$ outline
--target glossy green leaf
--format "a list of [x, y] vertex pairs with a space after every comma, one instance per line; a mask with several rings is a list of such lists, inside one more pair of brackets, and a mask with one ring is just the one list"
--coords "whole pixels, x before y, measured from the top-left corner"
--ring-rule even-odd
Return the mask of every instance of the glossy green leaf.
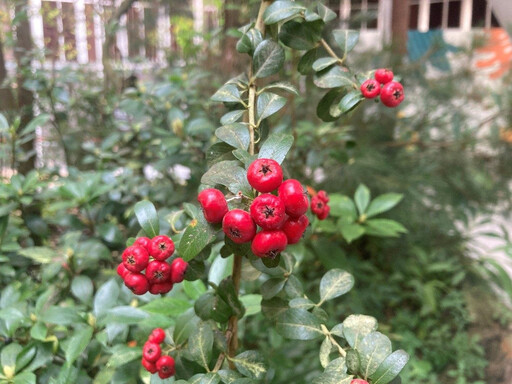
[[246, 150], [249, 147], [250, 139], [248, 127], [245, 123], [233, 123], [231, 124], [222, 126], [216, 129], [215, 134], [218, 138], [231, 146], [235, 148]]
[[259, 158], [269, 158], [274, 160], [281, 164], [284, 160], [288, 152], [293, 144], [293, 136], [289, 134], [271, 134], [265, 141], [262, 145], [260, 149]]
[[0, 134], [4, 133], [8, 133], [10, 127], [8, 122], [4, 115], [0, 113]]
[[262, 314], [269, 319], [275, 319], [281, 315], [289, 309], [288, 302], [278, 297], [275, 297], [269, 300], [262, 300], [261, 304], [262, 308]]
[[279, 34], [279, 39], [284, 45], [297, 50], [309, 50], [315, 48], [321, 38], [321, 34], [323, 26], [323, 21], [319, 20], [318, 21], [308, 22], [289, 21], [282, 25]]
[[27, 134], [34, 132], [36, 128], [45, 124], [49, 121], [51, 116], [48, 114], [41, 114], [30, 121], [18, 134], [19, 138]]
[[346, 373], [347, 370], [344, 358], [340, 357], [329, 362], [322, 374], [314, 378], [312, 382], [314, 384], [350, 384], [353, 378], [353, 376]]
[[338, 45], [342, 50], [345, 55], [351, 51], [356, 45], [358, 41], [359, 37], [359, 32], [355, 30], [333, 30], [333, 35], [335, 40]]
[[237, 51], [241, 53], [247, 53], [251, 54], [263, 39], [263, 37], [260, 31], [254, 28], [249, 29], [238, 41], [236, 45]]
[[215, 164], [202, 176], [201, 181], [204, 184], [214, 186], [218, 184], [222, 185], [229, 189], [234, 195], [241, 191], [245, 194], [251, 196], [252, 190], [247, 180], [245, 169], [241, 167], [239, 161], [222, 161]]
[[107, 367], [117, 368], [134, 360], [139, 360], [142, 355], [142, 349], [139, 347], [129, 347], [125, 345], [121, 344], [117, 344], [112, 350], [112, 355], [107, 363]]
[[358, 224], [345, 223], [341, 223], [339, 226], [342, 235], [347, 242], [347, 243], [351, 243], [352, 241], [357, 239], [361, 237], [365, 232], [365, 228], [362, 226]]
[[151, 301], [145, 305], [139, 308], [149, 313], [158, 314], [174, 317], [180, 315], [190, 308], [191, 306], [188, 300], [178, 298], [170, 297], [165, 297], [161, 298], [158, 298]]
[[77, 309], [68, 307], [51, 306], [40, 315], [39, 318], [42, 321], [48, 323], [60, 325], [74, 325], [83, 322], [83, 320], [78, 314]]
[[324, 57], [316, 60], [312, 65], [313, 70], [317, 72], [325, 69], [337, 63], [338, 59], [331, 57]]
[[261, 292], [263, 299], [267, 300], [270, 299], [275, 296], [280, 292], [281, 292], [284, 287], [286, 280], [283, 278], [271, 278], [263, 283], [261, 287]]
[[235, 84], [226, 83], [212, 95], [210, 99], [217, 102], [239, 102], [241, 97], [240, 92], [238, 88]]
[[39, 263], [44, 264], [50, 263], [54, 259], [58, 257], [58, 255], [56, 251], [48, 247], [38, 246], [36, 247], [29, 247], [19, 250], [18, 253], [23, 256], [31, 259]]
[[285, 58], [284, 49], [277, 43], [271, 40], [264, 40], [256, 47], [253, 58], [253, 74], [254, 78], [260, 78], [267, 77], [276, 73], [282, 68]]
[[23, 372], [14, 377], [12, 383], [15, 384], [36, 384], [36, 376], [34, 373], [30, 372]]
[[384, 194], [379, 196], [372, 200], [365, 214], [368, 218], [372, 217], [389, 210], [396, 206], [403, 198], [402, 194], [393, 193]]
[[329, 204], [331, 208], [330, 215], [332, 216], [344, 218], [344, 222], [352, 223], [358, 218], [355, 204], [350, 198], [344, 195], [336, 194], [331, 194]]
[[221, 117], [220, 121], [222, 125], [228, 125], [236, 122], [241, 118], [242, 118], [245, 112], [245, 110], [235, 110], [227, 113]]
[[322, 343], [320, 347], [319, 354], [319, 359], [322, 366], [324, 368], [328, 365], [329, 361], [329, 356], [331, 352], [333, 344], [331, 342], [329, 337], [326, 337]]
[[213, 372], [209, 372], [209, 373], [204, 374], [198, 384], [217, 384], [220, 382], [221, 378], [217, 373]]
[[187, 311], [177, 318], [173, 334], [173, 338], [174, 342], [178, 345], [184, 343], [189, 337], [197, 328], [200, 321], [199, 317], [196, 316], [194, 311], [192, 308]]
[[273, 24], [279, 22], [297, 15], [301, 12], [305, 10], [305, 7], [300, 5], [300, 3], [294, 1], [286, 0], [279, 0], [274, 2], [269, 6], [268, 6], [263, 15], [263, 20], [265, 24]]
[[159, 219], [155, 207], [150, 201], [144, 200], [135, 204], [134, 209], [135, 214], [140, 225], [144, 231], [147, 236], [151, 238], [159, 235]]
[[119, 286], [114, 279], [108, 281], [100, 287], [96, 293], [94, 300], [93, 307], [93, 311], [96, 317], [103, 315], [106, 311], [114, 306], [117, 302], [120, 291]]
[[322, 278], [320, 282], [320, 296], [321, 302], [335, 298], [340, 296], [350, 291], [354, 284], [354, 280], [353, 276], [349, 273], [340, 269], [332, 269], [325, 274]]
[[229, 257], [230, 258], [224, 258], [219, 255], [214, 260], [210, 268], [208, 276], [208, 281], [218, 285], [222, 280], [230, 275], [232, 270], [233, 262], [233, 258]]
[[367, 234], [385, 237], [398, 237], [400, 234], [408, 232], [406, 228], [401, 224], [393, 220], [385, 219], [370, 219], [365, 222], [366, 226], [366, 230], [365, 230]]
[[344, 91], [338, 88], [334, 88], [327, 92], [318, 103], [316, 112], [318, 117], [325, 122], [331, 122], [336, 120], [340, 117], [342, 113], [341, 109], [337, 107], [339, 102], [342, 98], [345, 93]]
[[319, 58], [321, 57], [321, 53], [319, 49], [318, 48], [314, 48], [314, 49], [307, 51], [301, 58], [298, 63], [297, 69], [301, 74], [306, 75], [311, 73], [314, 71], [312, 67], [313, 63]]
[[196, 256], [209, 244], [215, 239], [215, 231], [212, 226], [208, 224], [204, 218], [200, 216], [197, 220], [195, 220], [187, 226], [179, 242], [178, 250], [180, 257], [186, 261], [190, 261]]
[[321, 328], [321, 324], [318, 318], [309, 312], [303, 309], [291, 308], [280, 314], [277, 319], [276, 326], [277, 332], [286, 338], [300, 340], [312, 340], [323, 336]]
[[258, 90], [260, 94], [267, 90], [274, 89], [282, 90], [297, 95], [299, 94], [295, 86], [292, 84], [288, 82], [284, 81], [277, 81], [279, 82], [274, 82], [266, 85]]
[[405, 351], [401, 350], [397, 350], [388, 356], [386, 358], [380, 365], [377, 369], [370, 377], [372, 384], [387, 384], [393, 380], [401, 371], [405, 366], [409, 359], [409, 355]]
[[92, 281], [88, 276], [84, 275], [80, 275], [74, 277], [71, 284], [71, 292], [76, 298], [84, 303], [88, 303], [92, 297], [94, 288]]
[[37, 353], [37, 347], [32, 343], [30, 343], [24, 347], [16, 357], [15, 370], [18, 373], [24, 369], [28, 365], [33, 361]]
[[[286, 98], [273, 93], [265, 92], [260, 94], [257, 100], [257, 106], [256, 111], [257, 123], [259, 124], [263, 119], [267, 118], [277, 112], [286, 105]], [[246, 147], [241, 149], [247, 149]]]
[[343, 323], [343, 334], [349, 345], [353, 348], [358, 348], [360, 341], [368, 334], [375, 331], [378, 325], [376, 319], [370, 316], [362, 315], [351, 315], [345, 319]]
[[354, 83], [349, 72], [345, 71], [339, 66], [335, 66], [325, 71], [323, 71], [315, 75], [314, 82], [319, 88], [326, 88], [349, 87], [353, 87]]
[[239, 298], [241, 302], [245, 308], [245, 316], [249, 316], [257, 314], [261, 312], [261, 306], [262, 296], [258, 294], [246, 294], [248, 295], [243, 295]]
[[205, 323], [200, 323], [198, 327], [194, 333], [192, 333], [188, 339], [188, 351], [192, 360], [196, 362], [206, 369], [209, 370], [209, 363], [212, 355], [213, 341], [214, 341], [213, 332], [209, 324]]
[[300, 308], [308, 310], [309, 309], [313, 308], [315, 305], [315, 303], [308, 299], [301, 297], [297, 297], [291, 300], [290, 300], [289, 304], [290, 308]]
[[132, 307], [133, 306], [118, 306], [110, 309], [106, 312], [106, 316], [103, 322], [108, 323], [126, 324], [130, 325], [139, 323], [150, 317], [150, 315], [141, 309]]
[[204, 284], [201, 280], [192, 281], [188, 281], [186, 280], [182, 282], [183, 289], [187, 296], [193, 300], [195, 300], [200, 297], [200, 296], [206, 292], [206, 288]]
[[339, 107], [342, 112], [342, 113], [346, 113], [354, 109], [360, 102], [364, 100], [364, 98], [361, 93], [360, 90], [354, 90], [349, 92], [340, 100]]
[[319, 15], [323, 20], [326, 24], [327, 23], [337, 18], [337, 17], [336, 13], [326, 6], [319, 1], [317, 5], [317, 11]]
[[267, 371], [265, 366], [263, 356], [259, 352], [250, 350], [238, 354], [236, 357], [229, 359], [234, 363], [237, 370], [245, 376], [258, 380], [263, 379]]
[[75, 331], [70, 338], [65, 350], [66, 364], [72, 364], [76, 360], [85, 349], [89, 343], [92, 337], [93, 333], [93, 328], [88, 326], [82, 328]]
[[364, 214], [368, 205], [370, 201], [370, 197], [371, 197], [369, 189], [363, 184], [360, 184], [357, 189], [355, 193], [354, 198], [355, 203], [360, 215]]
[[223, 279], [219, 285], [217, 290], [217, 294], [227, 303], [232, 310], [235, 315], [240, 318], [244, 316], [245, 310], [244, 306], [239, 299], [237, 292], [235, 289], [233, 281], [231, 277]]
[[373, 332], [366, 335], [356, 349], [359, 354], [361, 362], [361, 372], [366, 380], [377, 370], [377, 369], [386, 357], [390, 355], [392, 351], [391, 342], [388, 337], [379, 332]]

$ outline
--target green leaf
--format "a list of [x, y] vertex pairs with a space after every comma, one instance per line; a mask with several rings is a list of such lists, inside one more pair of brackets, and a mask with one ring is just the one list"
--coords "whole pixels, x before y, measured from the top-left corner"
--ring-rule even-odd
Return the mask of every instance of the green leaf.
[[335, 66], [325, 71], [323, 71], [315, 75], [314, 81], [315, 85], [321, 88], [326, 88], [349, 87], [353, 87], [354, 83], [349, 72], [345, 71], [339, 66]]
[[255, 50], [253, 60], [253, 68], [254, 78], [260, 78], [267, 77], [276, 73], [282, 68], [285, 58], [284, 49], [277, 43], [271, 40], [264, 40], [259, 44]]
[[39, 340], [44, 341], [42, 340], [46, 339], [48, 330], [44, 323], [40, 322], [36, 322], [32, 327], [30, 331], [31, 338], [36, 339], [34, 340]]
[[155, 299], [140, 308], [140, 309], [150, 313], [163, 315], [173, 317], [180, 315], [190, 308], [191, 306], [188, 300], [181, 299], [172, 297], [164, 297], [162, 298]]
[[37, 353], [37, 347], [31, 343], [30, 343], [24, 347], [16, 357], [15, 369], [16, 373], [18, 373], [24, 369], [28, 365], [33, 361]]
[[393, 193], [384, 194], [379, 196], [373, 200], [371, 202], [365, 214], [369, 218], [392, 209], [394, 207], [402, 200], [403, 196], [402, 194]]
[[263, 37], [260, 31], [254, 28], [252, 28], [244, 34], [238, 41], [236, 45], [237, 52], [251, 54], [263, 39]]
[[15, 384], [36, 384], [36, 376], [34, 373], [30, 372], [23, 372], [14, 377], [12, 383]]
[[340, 296], [350, 291], [354, 284], [354, 280], [353, 276], [349, 273], [340, 269], [332, 269], [325, 274], [322, 278], [320, 282], [320, 298], [322, 303], [327, 300], [329, 300]]
[[216, 129], [215, 134], [218, 138], [231, 146], [235, 148], [246, 150], [249, 147], [250, 139], [248, 127], [245, 123], [234, 123], [232, 124], [223, 126]]
[[281, 315], [289, 309], [288, 302], [278, 297], [275, 297], [269, 300], [262, 300], [261, 304], [262, 308], [262, 312], [266, 318], [273, 320]]
[[344, 222], [351, 223], [355, 221], [358, 218], [356, 208], [352, 200], [348, 197], [344, 195], [336, 194], [331, 194], [329, 204], [331, 208], [330, 215], [337, 217], [342, 217]]
[[240, 96], [241, 97], [239, 89], [236, 85], [230, 83], [226, 83], [212, 95], [210, 99], [217, 102], [241, 102]]
[[270, 299], [278, 294], [283, 289], [286, 282], [286, 279], [282, 278], [271, 278], [263, 283], [261, 287], [261, 292], [263, 299], [267, 300]]
[[220, 121], [222, 125], [228, 125], [236, 122], [244, 115], [245, 111], [246, 110], [235, 110], [227, 113], [221, 117]]
[[57, 252], [49, 247], [42, 247], [30, 247], [19, 250], [18, 253], [23, 256], [31, 259], [39, 263], [44, 264], [50, 263], [53, 259], [58, 257]]
[[309, 50], [315, 48], [321, 38], [321, 34], [324, 24], [322, 20], [319, 20], [311, 22], [298, 22], [293, 20], [285, 23], [282, 26], [279, 33], [279, 39], [284, 45], [297, 50]]
[[377, 369], [370, 377], [372, 384], [387, 384], [395, 378], [401, 371], [405, 366], [409, 359], [409, 355], [405, 351], [401, 350], [397, 350], [387, 357], [380, 365]]
[[402, 225], [394, 220], [384, 219], [373, 219], [365, 221], [366, 227], [366, 233], [372, 235], [386, 237], [398, 237], [402, 233], [408, 233], [407, 229]]
[[318, 59], [320, 55], [320, 51], [317, 47], [313, 49], [308, 51], [303, 55], [299, 61], [297, 69], [301, 74], [306, 75], [312, 73], [313, 71], [312, 64]]
[[347, 93], [341, 100], [339, 104], [339, 107], [342, 112], [342, 113], [346, 113], [354, 109], [364, 98], [359, 90], [354, 90], [352, 91]]
[[177, 318], [173, 334], [173, 338], [174, 342], [178, 345], [184, 343], [197, 327], [200, 321], [199, 317], [196, 316], [193, 307], [187, 311]]
[[100, 287], [95, 296], [93, 306], [93, 310], [96, 317], [103, 315], [109, 309], [113, 307], [116, 303], [120, 292], [119, 287], [114, 279], [108, 281]]
[[194, 304], [194, 310], [197, 315], [203, 320], [213, 320], [220, 323], [226, 323], [233, 314], [232, 308], [218, 295], [211, 291], [208, 291], [196, 300]]
[[240, 318], [245, 314], [245, 309], [240, 301], [238, 297], [237, 291], [235, 289], [232, 278], [228, 277], [223, 280], [219, 285], [217, 290], [217, 294], [227, 303], [232, 310], [235, 315]]
[[364, 184], [360, 184], [357, 189], [354, 196], [354, 200], [360, 215], [363, 215], [370, 201], [370, 192], [369, 190]]
[[130, 306], [119, 306], [114, 308], [110, 309], [106, 312], [106, 316], [103, 322], [106, 323], [126, 324], [130, 325], [133, 324], [137, 324], [146, 319], [150, 317], [150, 315], [141, 309]]
[[245, 316], [249, 316], [254, 315], [261, 312], [261, 306], [262, 296], [258, 294], [248, 294], [240, 297], [240, 300], [245, 308], [246, 312], [245, 311]]
[[92, 337], [93, 333], [93, 327], [85, 327], [75, 331], [70, 338], [65, 351], [66, 363], [71, 364], [76, 360], [85, 349], [89, 343]]
[[277, 89], [289, 92], [294, 94], [297, 95], [299, 94], [295, 86], [288, 82], [284, 81], [277, 81], [279, 82], [274, 82], [267, 85], [259, 89], [259, 93], [272, 89]]
[[157, 213], [155, 207], [150, 201], [144, 200], [135, 204], [134, 208], [135, 214], [140, 225], [144, 231], [147, 236], [151, 238], [159, 235], [159, 221]]
[[256, 113], [257, 119], [258, 126], [262, 120], [272, 115], [277, 112], [286, 105], [286, 98], [273, 93], [265, 92], [260, 94], [257, 100], [257, 109]]
[[112, 355], [106, 365], [108, 367], [116, 368], [126, 364], [134, 360], [141, 358], [142, 352], [141, 348], [131, 347], [121, 344], [117, 344], [112, 350]]
[[193, 300], [195, 300], [200, 297], [200, 296], [206, 292], [206, 288], [204, 284], [201, 280], [191, 281], [184, 280], [182, 284], [184, 292], [185, 292], [187, 296]]
[[263, 379], [267, 371], [265, 366], [263, 356], [259, 352], [250, 350], [241, 353], [235, 357], [230, 359], [234, 363], [237, 370], [245, 376], [258, 380]]
[[179, 242], [178, 251], [181, 257], [186, 261], [190, 261], [196, 256], [209, 244], [215, 239], [215, 231], [212, 226], [207, 223], [204, 217], [200, 216], [199, 218], [191, 222], [186, 228]]
[[335, 58], [331, 57], [324, 57], [316, 60], [312, 65], [313, 70], [317, 72], [325, 69], [333, 65], [339, 61]]
[[335, 88], [327, 92], [318, 103], [316, 112], [318, 117], [325, 122], [331, 122], [337, 120], [341, 116], [342, 112], [338, 107], [338, 103], [340, 102], [342, 98], [345, 93], [343, 89]]
[[318, 2], [317, 7], [317, 11], [319, 15], [325, 23], [327, 23], [337, 18], [337, 17], [336, 13], [326, 6], [320, 2]]
[[208, 281], [218, 285], [222, 280], [230, 275], [232, 270], [233, 262], [233, 258], [229, 257], [228, 258], [224, 258], [219, 255], [213, 261], [209, 271], [208, 277]]
[[308, 299], [301, 297], [296, 297], [289, 302], [290, 307], [293, 308], [300, 308], [308, 310], [309, 309], [313, 308], [315, 305], [315, 303]]
[[192, 360], [199, 364], [207, 370], [209, 369], [209, 363], [212, 355], [212, 351], [214, 338], [212, 330], [209, 324], [201, 322], [199, 326], [195, 332], [188, 337], [188, 351]]
[[333, 30], [333, 35], [336, 42], [342, 50], [345, 56], [355, 47], [358, 41], [359, 37], [359, 32], [355, 30]]
[[84, 275], [76, 276], [72, 279], [71, 287], [71, 291], [74, 296], [78, 299], [84, 303], [88, 303], [92, 297], [93, 291], [93, 285], [92, 281], [89, 277]]
[[62, 307], [55, 306], [51, 306], [40, 315], [39, 318], [42, 321], [48, 323], [60, 325], [75, 325], [84, 321], [82, 319], [78, 314], [76, 308]]
[[339, 226], [342, 235], [348, 243], [350, 243], [354, 240], [362, 236], [365, 232], [365, 228], [358, 224], [343, 223], [343, 221]]
[[217, 384], [220, 382], [221, 378], [217, 373], [213, 372], [209, 372], [209, 373], [204, 374], [200, 381], [199, 380], [199, 384]]
[[18, 133], [18, 136], [21, 137], [29, 133], [32, 133], [39, 126], [46, 124], [50, 119], [50, 115], [46, 114], [41, 114], [33, 119], [24, 127], [22, 131]]
[[349, 345], [353, 348], [358, 348], [359, 344], [363, 337], [370, 333], [375, 331], [378, 325], [376, 319], [372, 317], [364, 315], [351, 315], [345, 319], [343, 323], [343, 334]]
[[320, 348], [319, 355], [319, 359], [322, 366], [324, 368], [328, 365], [329, 361], [329, 356], [331, 352], [333, 344], [331, 342], [329, 337], [326, 337], [322, 343]]
[[263, 15], [263, 20], [265, 24], [273, 24], [278, 22], [292, 17], [297, 15], [306, 9], [298, 3], [294, 1], [284, 0], [280, 0], [272, 3], [265, 11]]
[[214, 186], [218, 184], [225, 186], [228, 190], [234, 194], [236, 194], [240, 191], [249, 196], [252, 194], [252, 190], [247, 180], [245, 168], [244, 170], [238, 161], [222, 161], [215, 164], [202, 176], [201, 181], [204, 184]]
[[8, 133], [10, 127], [8, 122], [3, 114], [0, 113], [0, 134], [4, 133]]
[[261, 146], [259, 154], [259, 158], [269, 158], [274, 160], [280, 164], [284, 161], [286, 155], [292, 146], [293, 144], [293, 136], [289, 134], [278, 134], [274, 133], [269, 136]]
[[312, 382], [314, 384], [351, 384], [353, 377], [352, 375], [347, 375], [346, 371], [347, 371], [346, 365], [344, 359], [341, 357], [330, 361], [321, 375], [316, 377]]
[[391, 342], [388, 337], [379, 332], [373, 332], [366, 335], [356, 349], [359, 354], [361, 362], [361, 371], [365, 379], [368, 379], [377, 369], [387, 356], [391, 354], [392, 351]]
[[277, 332], [286, 338], [300, 340], [309, 340], [316, 339], [323, 336], [323, 333], [318, 318], [309, 312], [303, 309], [291, 308], [279, 315], [277, 320], [276, 327]]

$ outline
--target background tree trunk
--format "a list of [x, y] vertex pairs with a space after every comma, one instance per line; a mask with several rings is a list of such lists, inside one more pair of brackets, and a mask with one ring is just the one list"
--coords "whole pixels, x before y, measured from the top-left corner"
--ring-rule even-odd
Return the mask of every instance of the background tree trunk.
[[240, 26], [239, 21], [240, 17], [239, 2], [232, 0], [225, 0], [223, 12], [224, 18], [223, 36], [224, 36], [221, 61], [222, 63], [221, 70], [225, 73], [230, 74], [242, 69], [245, 65], [241, 62], [237, 67], [237, 61], [240, 62], [240, 55], [237, 53], [236, 48], [237, 39], [226, 34], [227, 31], [232, 28], [237, 28]]
[[402, 56], [407, 55], [407, 46], [409, 19], [409, 0], [393, 0], [392, 19], [391, 23], [392, 27], [392, 49], [401, 61]]
[[3, 82], [7, 79], [7, 73], [5, 63], [3, 44], [2, 38], [0, 35], [0, 111], [9, 111], [15, 109], [16, 104], [10, 87]]

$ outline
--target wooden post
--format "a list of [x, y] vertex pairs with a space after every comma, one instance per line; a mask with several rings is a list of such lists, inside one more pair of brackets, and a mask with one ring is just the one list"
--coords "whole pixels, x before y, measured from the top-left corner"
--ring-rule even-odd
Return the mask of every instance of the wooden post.
[[392, 39], [392, 48], [393, 52], [397, 55], [403, 56], [407, 54], [407, 44], [409, 20], [409, 0], [393, 0], [392, 19], [391, 25]]

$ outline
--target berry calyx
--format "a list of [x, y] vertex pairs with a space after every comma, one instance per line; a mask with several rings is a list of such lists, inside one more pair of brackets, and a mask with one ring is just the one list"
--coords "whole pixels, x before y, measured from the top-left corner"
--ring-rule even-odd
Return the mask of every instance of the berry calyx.
[[306, 213], [309, 206], [309, 202], [303, 187], [301, 183], [294, 179], [288, 179], [281, 184], [278, 190], [279, 197], [283, 202], [285, 206], [285, 212], [290, 216], [297, 218]]
[[222, 225], [223, 231], [232, 241], [238, 244], [245, 243], [251, 241], [254, 237], [256, 233], [256, 226], [254, 222], [249, 213], [240, 209], [233, 209], [224, 216]]
[[256, 234], [252, 242], [251, 247], [252, 251], [257, 257], [264, 258], [274, 258], [282, 252], [286, 248], [287, 244], [287, 239], [286, 235], [283, 231], [279, 230], [267, 231], [264, 230]]
[[171, 274], [170, 278], [172, 283], [179, 283], [183, 281], [184, 279], [185, 274], [188, 267], [188, 263], [186, 262], [181, 258], [177, 258], [172, 261], [171, 266]]
[[250, 207], [251, 216], [257, 225], [264, 229], [270, 230], [280, 228], [286, 219], [285, 212], [285, 206], [281, 198], [267, 193], [268, 194], [263, 194], [254, 199]]
[[124, 279], [125, 275], [131, 272], [125, 267], [125, 266], [123, 262], [122, 262], [118, 265], [117, 269], [117, 273], [120, 277]]
[[295, 244], [300, 241], [306, 229], [309, 224], [309, 219], [305, 214], [296, 219], [291, 217], [287, 219], [283, 225], [282, 230], [286, 235], [288, 244]]
[[247, 172], [247, 179], [250, 185], [259, 192], [266, 193], [275, 190], [282, 182], [283, 178], [283, 174], [281, 166], [275, 160], [262, 158], [256, 160], [249, 165]]
[[389, 69], [381, 68], [382, 69], [377, 69], [374, 76], [376, 81], [380, 83], [381, 84], [386, 84], [392, 81], [394, 76], [393, 72]]
[[171, 265], [164, 261], [152, 260], [148, 265], [146, 271], [146, 276], [150, 284], [163, 283], [169, 281], [171, 274]]
[[134, 294], [138, 295], [142, 295], [146, 293], [149, 289], [149, 283], [147, 279], [143, 274], [137, 273], [129, 273], [125, 275], [124, 282], [126, 287], [127, 286]]
[[132, 272], [139, 272], [143, 270], [147, 267], [149, 260], [149, 255], [147, 251], [144, 247], [136, 245], [132, 245], [124, 250], [122, 257], [123, 263], [126, 268], [127, 269]]
[[144, 359], [143, 357], [141, 362], [145, 369], [151, 373], [153, 374], [157, 372], [158, 371], [156, 365], [156, 363], [147, 361], [145, 358]]
[[377, 80], [373, 79], [368, 79], [362, 83], [360, 89], [362, 94], [365, 98], [370, 99], [374, 98], [378, 96], [381, 90], [381, 86], [379, 82]]
[[133, 244], [134, 245], [142, 246], [143, 247], [147, 250], [150, 242], [152, 240], [147, 237], [138, 237]]
[[146, 342], [143, 347], [143, 358], [147, 361], [153, 363], [157, 362], [161, 356], [161, 348], [159, 344], [151, 342]]
[[163, 355], [157, 360], [156, 365], [158, 372], [159, 377], [163, 379], [166, 378], [171, 377], [175, 372], [175, 362], [173, 358], [171, 356]]
[[369, 384], [366, 380], [360, 379], [353, 379], [350, 384]]
[[165, 331], [161, 328], [155, 328], [151, 333], [148, 338], [148, 341], [154, 343], [158, 344], [162, 343], [165, 339]]
[[209, 188], [211, 189], [206, 189], [200, 192], [197, 199], [202, 207], [204, 216], [207, 222], [212, 223], [220, 223], [225, 215], [228, 211], [228, 206], [224, 195], [220, 190], [213, 188]]
[[404, 95], [403, 86], [399, 82], [395, 82], [391, 81], [383, 86], [381, 90], [380, 98], [382, 103], [386, 106], [392, 108], [398, 106], [404, 99]]
[[163, 294], [167, 293], [172, 290], [173, 284], [174, 283], [167, 281], [169, 282], [157, 283], [151, 284], [149, 288], [149, 292], [152, 294]]
[[175, 250], [175, 246], [173, 241], [169, 237], [164, 235], [160, 235], [155, 237], [150, 241], [148, 249], [151, 256], [155, 259], [161, 261], [165, 260], [173, 254]]

